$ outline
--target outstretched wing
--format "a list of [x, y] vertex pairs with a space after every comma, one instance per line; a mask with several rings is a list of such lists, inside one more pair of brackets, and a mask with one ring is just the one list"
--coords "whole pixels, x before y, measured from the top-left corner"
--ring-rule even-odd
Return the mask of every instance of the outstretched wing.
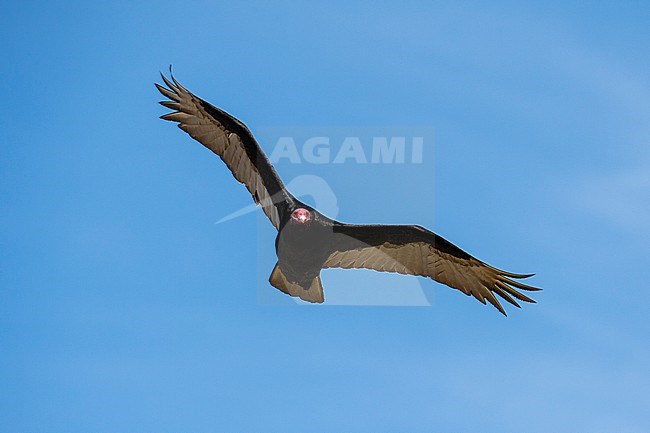
[[484, 304], [488, 301], [505, 315], [505, 311], [495, 296], [495, 293], [513, 305], [520, 307], [515, 299], [527, 302], [536, 302], [516, 289], [534, 291], [541, 290], [513, 280], [533, 276], [506, 272], [492, 267], [470, 255], [446, 240], [430, 231], [418, 226], [380, 225], [354, 225], [335, 223], [333, 229], [335, 234], [330, 254], [322, 268], [363, 268], [386, 272], [424, 276], [473, 296]]
[[287, 219], [290, 207], [295, 199], [285, 188], [276, 172], [247, 127], [237, 119], [220, 109], [215, 107], [193, 94], [178, 83], [172, 75], [171, 81], [161, 74], [162, 79], [167, 87], [155, 84], [160, 93], [170, 99], [159, 104], [175, 111], [161, 116], [162, 119], [177, 122], [180, 128], [220, 157], [231, 171], [236, 180], [245, 185], [256, 204], [261, 205], [262, 209], [277, 230], [280, 226], [280, 221]]

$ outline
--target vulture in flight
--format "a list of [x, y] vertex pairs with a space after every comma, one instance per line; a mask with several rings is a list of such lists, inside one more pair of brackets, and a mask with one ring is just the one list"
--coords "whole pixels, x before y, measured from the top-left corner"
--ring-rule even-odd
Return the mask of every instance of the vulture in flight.
[[238, 181], [246, 186], [254, 201], [263, 211], [278, 232], [275, 247], [278, 260], [269, 277], [270, 284], [285, 293], [309, 302], [321, 303], [325, 300], [319, 271], [329, 268], [357, 268], [427, 277], [472, 296], [485, 305], [487, 300], [503, 314], [507, 314], [495, 295], [519, 308], [518, 301], [536, 302], [521, 292], [541, 290], [518, 281], [533, 275], [511, 273], [493, 267], [475, 258], [445, 239], [422, 227], [415, 225], [367, 225], [347, 224], [331, 219], [294, 197], [284, 186], [277, 173], [249, 130], [241, 121], [198, 97], [178, 83], [172, 75], [168, 78], [161, 74], [165, 87], [156, 83], [157, 90], [168, 99], [159, 103], [173, 111], [160, 117], [165, 120], [176, 122], [181, 129], [221, 158]]

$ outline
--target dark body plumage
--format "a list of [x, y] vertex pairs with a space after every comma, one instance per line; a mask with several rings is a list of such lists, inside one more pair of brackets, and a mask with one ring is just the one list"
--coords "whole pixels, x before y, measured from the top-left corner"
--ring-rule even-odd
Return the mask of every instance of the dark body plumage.
[[327, 248], [322, 247], [332, 242], [332, 226], [330, 220], [319, 214], [313, 209], [303, 204], [296, 204], [301, 208], [309, 210], [312, 218], [308, 225], [289, 222], [281, 226], [275, 241], [276, 252], [281, 270], [288, 279], [301, 285], [308, 287], [312, 280], [318, 276], [322, 267], [328, 256]]
[[278, 231], [275, 244], [278, 261], [269, 278], [270, 283], [283, 292], [310, 302], [323, 302], [324, 298], [319, 271], [328, 268], [358, 268], [428, 277], [474, 297], [484, 304], [489, 302], [505, 315], [504, 310], [494, 294], [519, 308], [518, 301], [535, 302], [518, 290], [540, 290], [516, 280], [532, 276], [506, 272], [490, 266], [467, 253], [443, 238], [422, 227], [409, 225], [362, 225], [346, 224], [330, 219], [294, 197], [286, 190], [279, 177], [249, 130], [242, 122], [194, 95], [178, 83], [172, 76], [171, 81], [161, 76], [167, 87], [155, 84], [159, 91], [170, 100], [160, 103], [174, 111], [160, 117], [166, 120], [178, 122], [178, 126], [221, 158], [237, 180], [245, 185], [252, 197]]

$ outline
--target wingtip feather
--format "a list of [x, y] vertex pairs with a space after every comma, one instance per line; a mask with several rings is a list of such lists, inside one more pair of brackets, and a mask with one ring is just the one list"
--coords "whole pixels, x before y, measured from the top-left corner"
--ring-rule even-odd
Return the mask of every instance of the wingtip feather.
[[505, 316], [507, 316], [507, 315], [504, 309], [498, 300], [491, 291], [488, 290], [486, 296], [487, 300], [500, 312]]
[[496, 284], [493, 288], [494, 292], [500, 296], [502, 298], [512, 305], [513, 305], [518, 308], [522, 307], [509, 295], [507, 291], [505, 291], [497, 285]]
[[180, 84], [176, 79], [173, 74], [172, 70], [172, 66], [170, 64], [170, 77], [174, 84], [174, 85], [176, 88], [189, 93], [189, 91]]
[[167, 87], [176, 93], [178, 89], [172, 83], [164, 74], [161, 74], [162, 79]]
[[169, 109], [179, 111], [181, 107], [180, 103], [173, 101], [159, 101], [159, 104]]
[[524, 302], [535, 303], [535, 301], [522, 293], [509, 286], [505, 283], [501, 281], [497, 280], [495, 283], [495, 289], [497, 288], [506, 293], [507, 293]]
[[540, 288], [528, 285], [522, 283], [503, 276], [500, 276], [499, 280], [512, 286], [518, 288], [522, 290], [531, 291], [541, 291], [542, 289]]
[[160, 93], [171, 100], [176, 102], [180, 102], [181, 100], [178, 94], [173, 90], [168, 89], [163, 86], [158, 84], [159, 83], [154, 83], [154, 84]]

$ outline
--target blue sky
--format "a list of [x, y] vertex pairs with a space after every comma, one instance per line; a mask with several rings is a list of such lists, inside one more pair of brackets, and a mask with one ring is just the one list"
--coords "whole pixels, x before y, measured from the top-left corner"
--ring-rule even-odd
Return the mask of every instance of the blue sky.
[[[442, 3], [315, 3], [119, 2], [24, 2], [4, 3], [2, 15], [0, 201], [0, 431], [15, 432], [411, 431], [498, 432], [649, 432], [648, 261], [650, 197], [650, 7], [646, 2]], [[435, 153], [427, 146], [421, 167], [369, 166], [323, 167], [279, 162], [277, 169], [287, 182], [301, 174], [321, 174], [335, 193], [341, 220], [353, 222], [419, 222], [489, 263], [517, 272], [537, 272], [533, 282], [542, 288], [537, 304], [509, 310], [509, 318], [439, 284], [402, 277], [390, 280], [396, 287], [418, 283], [433, 301], [431, 307], [299, 306], [263, 282], [271, 269], [273, 229], [254, 213], [219, 225], [214, 222], [251, 201], [217, 158], [157, 116], [165, 112], [153, 84], [170, 63], [185, 86], [246, 122], [255, 133], [275, 127], [429, 127], [435, 130]], [[377, 280], [376, 275], [362, 271], [323, 277], [349, 284]]]

